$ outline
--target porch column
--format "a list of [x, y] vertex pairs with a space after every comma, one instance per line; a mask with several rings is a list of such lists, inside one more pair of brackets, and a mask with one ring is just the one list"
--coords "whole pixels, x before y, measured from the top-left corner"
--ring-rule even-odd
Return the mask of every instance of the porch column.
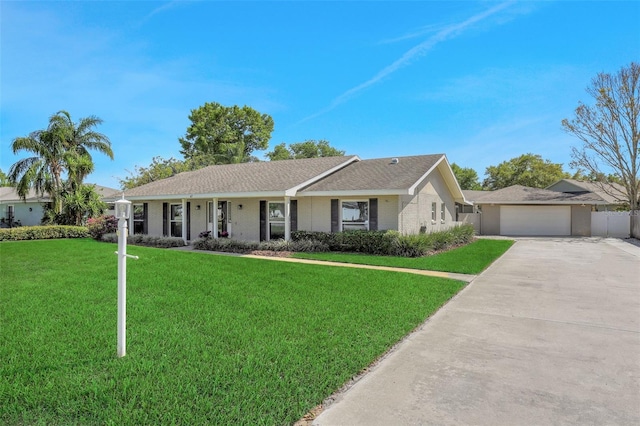
[[290, 197], [286, 196], [285, 195], [284, 201], [284, 205], [285, 213], [284, 211], [285, 221], [285, 241], [290, 241], [291, 239], [291, 220]]
[[218, 226], [218, 198], [214, 197], [212, 200], [212, 210], [211, 214], [213, 222], [212, 225], [212, 236], [213, 238], [218, 239], [218, 235], [219, 231]]
[[187, 242], [187, 201], [184, 197], [181, 201], [182, 203], [182, 213], [181, 217], [182, 231], [182, 238], [185, 243], [186, 246]]

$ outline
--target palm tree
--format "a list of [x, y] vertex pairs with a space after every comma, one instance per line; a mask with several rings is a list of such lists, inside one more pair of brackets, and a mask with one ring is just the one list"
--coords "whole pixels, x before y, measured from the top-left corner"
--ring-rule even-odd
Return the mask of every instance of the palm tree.
[[49, 130], [39, 130], [33, 132], [26, 137], [19, 137], [13, 140], [11, 147], [14, 154], [23, 151], [32, 152], [34, 156], [19, 160], [10, 167], [8, 178], [10, 183], [15, 186], [19, 196], [25, 199], [31, 187], [41, 195], [48, 193], [51, 199], [53, 209], [55, 213], [60, 213], [62, 209], [60, 195], [62, 188], [62, 174], [65, 168], [64, 161], [64, 154], [65, 150], [60, 140], [54, 137]]
[[61, 110], [51, 117], [49, 128], [55, 135], [55, 137], [60, 139], [66, 151], [66, 163], [69, 174], [69, 179], [73, 181], [71, 184], [78, 188], [83, 182], [85, 177], [93, 171], [93, 161], [89, 150], [95, 150], [104, 154], [113, 160], [114, 156], [108, 137], [92, 129], [103, 122], [100, 118], [93, 116], [82, 118], [76, 123], [73, 122], [70, 115], [67, 111]]
[[66, 171], [69, 185], [73, 189], [80, 188], [86, 176], [93, 171], [94, 165], [89, 150], [96, 150], [113, 159], [113, 153], [109, 139], [104, 135], [92, 129], [103, 121], [95, 116], [80, 119], [77, 124], [73, 122], [70, 115], [67, 111], [62, 110], [50, 117], [47, 129], [33, 132], [28, 136], [14, 139], [11, 146], [14, 154], [23, 151], [32, 152], [34, 156], [20, 160], [11, 166], [9, 173], [9, 180], [16, 188], [20, 196], [24, 199], [31, 188], [35, 189], [41, 195], [48, 193], [51, 199], [53, 211], [56, 215], [62, 213], [62, 201], [63, 185], [62, 176]]

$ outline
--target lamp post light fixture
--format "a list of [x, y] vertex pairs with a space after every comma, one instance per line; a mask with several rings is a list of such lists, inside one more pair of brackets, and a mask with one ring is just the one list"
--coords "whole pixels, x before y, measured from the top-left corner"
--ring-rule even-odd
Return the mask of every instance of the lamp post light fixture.
[[115, 215], [118, 220], [118, 250], [116, 253], [118, 256], [118, 290], [117, 319], [117, 353], [118, 357], [122, 357], [126, 355], [126, 258], [130, 257], [138, 260], [137, 256], [127, 255], [126, 250], [128, 230], [128, 220], [131, 214], [132, 204], [130, 201], [124, 199], [124, 194], [122, 199], [115, 202]]

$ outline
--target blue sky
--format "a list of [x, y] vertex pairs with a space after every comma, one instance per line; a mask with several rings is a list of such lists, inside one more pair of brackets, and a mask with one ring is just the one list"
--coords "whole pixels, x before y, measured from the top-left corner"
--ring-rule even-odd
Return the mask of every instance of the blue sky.
[[115, 161], [95, 153], [96, 170], [87, 181], [114, 187], [138, 165], [147, 166], [154, 156], [181, 158], [178, 139], [187, 131], [189, 112], [207, 102], [249, 106], [274, 118], [275, 126], [270, 145], [325, 138], [335, 147], [365, 159], [446, 152], [449, 161], [475, 169], [482, 179], [486, 167], [532, 151], [569, 169], [570, 147], [579, 142], [561, 129], [561, 119], [571, 117], [579, 101], [592, 102], [584, 90], [598, 72], [614, 72], [640, 58], [640, 1], [595, 1], [493, 2], [484, 1], [332, 2], [208, 2], [96, 1], [16, 2], [0, 1], [0, 168], [6, 173], [13, 162], [27, 154], [12, 155], [11, 140], [47, 126], [50, 115], [67, 109], [75, 120], [94, 114], [105, 121], [98, 129], [111, 139]]

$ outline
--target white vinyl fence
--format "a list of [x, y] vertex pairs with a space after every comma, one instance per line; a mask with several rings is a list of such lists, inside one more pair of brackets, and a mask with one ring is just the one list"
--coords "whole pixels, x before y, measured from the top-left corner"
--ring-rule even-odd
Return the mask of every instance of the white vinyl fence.
[[620, 238], [629, 238], [631, 231], [631, 220], [630, 212], [591, 212], [591, 236], [598, 236]]
[[458, 218], [459, 222], [473, 225], [475, 233], [479, 235], [481, 230], [480, 227], [480, 222], [481, 218], [480, 213], [459, 213]]

